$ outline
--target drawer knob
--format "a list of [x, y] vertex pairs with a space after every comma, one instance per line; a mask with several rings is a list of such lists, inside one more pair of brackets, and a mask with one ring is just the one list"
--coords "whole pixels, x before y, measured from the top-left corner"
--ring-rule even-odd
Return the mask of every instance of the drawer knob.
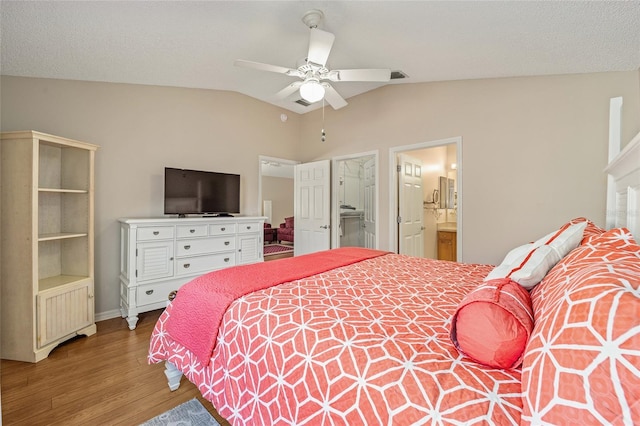
[[191, 233], [195, 233], [195, 229], [190, 229], [189, 233], [190, 232]]
[[159, 231], [153, 231], [153, 235], [159, 235]]
[[153, 294], [154, 290], [153, 289], [152, 290], [148, 290], [147, 289], [146, 294], [149, 295]]
[[191, 246], [189, 245], [185, 245], [184, 248], [185, 250], [189, 250]]
[[225, 241], [224, 244], [226, 246], [227, 246], [231, 243], [229, 241]]
[[223, 227], [222, 226], [221, 231], [225, 231], [226, 229], [227, 228]]
[[249, 230], [251, 229], [251, 226], [247, 226], [246, 229]]
[[230, 258], [226, 257], [228, 258], [224, 258], [224, 262], [229, 262], [230, 260]]
[[182, 266], [186, 269], [188, 269], [190, 267], [190, 263], [187, 263]]

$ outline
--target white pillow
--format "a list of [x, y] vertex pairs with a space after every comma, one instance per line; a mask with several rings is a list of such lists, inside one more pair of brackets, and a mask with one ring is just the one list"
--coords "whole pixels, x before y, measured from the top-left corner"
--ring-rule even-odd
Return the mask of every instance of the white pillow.
[[525, 256], [526, 256], [533, 250], [538, 247], [533, 243], [529, 243], [524, 245], [517, 247], [508, 252], [501, 264], [502, 265], [510, 265], [516, 262], [520, 263]]
[[516, 249], [529, 248], [524, 253], [520, 250], [522, 254], [512, 262], [504, 262], [489, 273], [485, 279], [485, 281], [498, 278], [509, 278], [528, 290], [532, 288], [542, 280], [547, 273], [561, 258], [555, 249], [546, 245], [534, 248], [529, 244]]
[[498, 278], [509, 278], [529, 290], [541, 281], [553, 266], [580, 244], [587, 222], [582, 222], [574, 224], [567, 225], [539, 239], [533, 243], [526, 244], [512, 249], [505, 257], [502, 263], [491, 271], [484, 280], [486, 281]]
[[553, 232], [538, 240], [534, 244], [535, 246], [548, 245], [552, 247], [557, 251], [561, 258], [565, 257], [568, 253], [579, 245], [583, 237], [587, 222], [579, 222], [569, 226], [561, 232], [557, 231]]

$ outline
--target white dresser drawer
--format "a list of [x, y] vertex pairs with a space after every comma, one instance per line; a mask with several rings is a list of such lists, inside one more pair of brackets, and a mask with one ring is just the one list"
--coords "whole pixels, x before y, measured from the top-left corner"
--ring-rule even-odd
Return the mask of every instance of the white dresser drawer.
[[238, 233], [251, 233], [260, 232], [262, 228], [261, 227], [261, 223], [259, 222], [246, 222], [242, 223], [238, 223]]
[[190, 275], [198, 273], [208, 272], [217, 269], [229, 267], [235, 265], [235, 252], [228, 252], [226, 253], [222, 253], [178, 259], [176, 267], [176, 275]]
[[152, 227], [139, 227], [137, 233], [137, 240], [140, 241], [159, 240], [166, 239], [170, 239], [174, 238], [174, 226], [154, 226]]
[[176, 256], [180, 257], [227, 251], [234, 251], [236, 246], [236, 239], [232, 236], [226, 237], [219, 237], [178, 241], [176, 245]]
[[223, 223], [219, 224], [209, 224], [209, 234], [213, 236], [222, 235], [234, 235], [236, 232], [236, 224], [234, 223], [225, 224]]
[[200, 237], [207, 237], [207, 227], [206, 223], [201, 225], [181, 225], [177, 226], [177, 238]]
[[168, 301], [168, 296], [170, 292], [178, 289], [173, 287], [177, 285], [172, 282], [165, 282], [161, 283], [157, 283], [137, 286], [137, 305], [139, 306]]

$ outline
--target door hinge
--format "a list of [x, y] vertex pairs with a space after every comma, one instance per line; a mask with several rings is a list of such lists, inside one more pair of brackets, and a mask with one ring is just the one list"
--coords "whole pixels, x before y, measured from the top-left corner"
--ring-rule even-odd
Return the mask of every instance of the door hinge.
[[136, 258], [138, 255], [138, 248], [136, 248], [135, 253]]
[[401, 224], [402, 222], [401, 216], [398, 216], [397, 219], [397, 224]]
[[401, 171], [401, 165], [397, 165], [397, 172], [400, 173]]
[[138, 275], [138, 271], [136, 268], [135, 272], [135, 276], [137, 279]]

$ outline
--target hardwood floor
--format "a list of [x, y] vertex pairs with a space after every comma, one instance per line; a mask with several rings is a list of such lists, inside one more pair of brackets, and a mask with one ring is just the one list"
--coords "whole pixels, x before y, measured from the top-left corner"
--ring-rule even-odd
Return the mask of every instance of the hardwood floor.
[[273, 254], [268, 256], [264, 256], [264, 261], [270, 261], [285, 258], [293, 257], [293, 251], [289, 252], [287, 252], [280, 254]]
[[76, 338], [57, 347], [47, 359], [35, 364], [1, 360], [1, 379], [2, 425], [137, 425], [196, 396], [223, 426], [229, 424], [217, 414], [211, 403], [202, 398], [197, 388], [183, 377], [179, 390], [173, 392], [169, 391], [164, 373], [164, 364], [149, 365], [146, 359], [150, 336], [161, 310], [141, 314], [136, 330], [130, 331], [125, 320], [118, 318], [97, 323], [98, 331], [94, 336]]
[[275, 254], [269, 256], [265, 256], [264, 259], [265, 262], [274, 260], [286, 258], [293, 257], [293, 253], [291, 252], [287, 252], [289, 253]]

